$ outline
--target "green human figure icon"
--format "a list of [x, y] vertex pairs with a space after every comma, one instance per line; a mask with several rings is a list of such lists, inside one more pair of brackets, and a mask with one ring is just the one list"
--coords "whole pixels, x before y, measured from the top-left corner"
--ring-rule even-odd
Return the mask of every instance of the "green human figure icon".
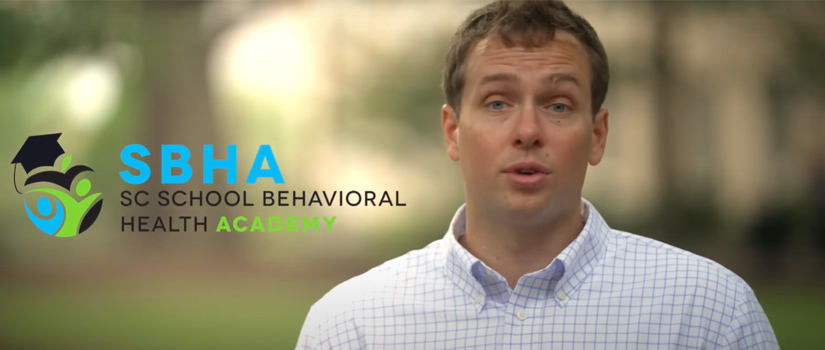
[[49, 188], [38, 188], [30, 190], [26, 193], [36, 192], [40, 192], [53, 195], [65, 207], [65, 220], [55, 236], [60, 237], [70, 237], [78, 234], [80, 230], [81, 220], [89, 209], [97, 200], [101, 195], [101, 193], [88, 194], [91, 188], [91, 181], [87, 179], [81, 179], [75, 187], [74, 192], [81, 200], [76, 200], [71, 194], [53, 189]]

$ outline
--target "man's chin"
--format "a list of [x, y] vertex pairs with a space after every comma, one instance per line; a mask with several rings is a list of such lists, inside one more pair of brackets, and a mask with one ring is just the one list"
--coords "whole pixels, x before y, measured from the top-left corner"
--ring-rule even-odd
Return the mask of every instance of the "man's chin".
[[545, 198], [526, 198], [518, 199], [514, 198], [506, 207], [504, 211], [507, 212], [507, 215], [517, 220], [517, 222], [526, 224], [553, 221], [564, 215], [568, 211], [569, 204], [558, 201]]
[[516, 200], [508, 204], [504, 210], [509, 216], [523, 220], [539, 219], [546, 216], [551, 212], [552, 205], [548, 201], [526, 200]]

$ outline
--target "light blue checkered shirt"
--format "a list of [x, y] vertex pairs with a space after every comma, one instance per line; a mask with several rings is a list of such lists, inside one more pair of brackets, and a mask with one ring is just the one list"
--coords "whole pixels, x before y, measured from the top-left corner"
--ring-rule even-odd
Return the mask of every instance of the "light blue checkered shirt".
[[464, 207], [459, 208], [445, 237], [426, 246], [389, 261], [337, 286], [312, 306], [299, 337], [298, 349], [635, 349], [656, 348], [737, 349], [777, 349], [778, 345], [770, 324], [750, 287], [738, 276], [715, 262], [655, 240], [611, 229], [591, 204], [585, 201], [588, 213], [586, 223], [579, 236], [544, 269], [524, 275], [511, 290], [505, 279], [462, 247], [456, 240], [466, 232]]

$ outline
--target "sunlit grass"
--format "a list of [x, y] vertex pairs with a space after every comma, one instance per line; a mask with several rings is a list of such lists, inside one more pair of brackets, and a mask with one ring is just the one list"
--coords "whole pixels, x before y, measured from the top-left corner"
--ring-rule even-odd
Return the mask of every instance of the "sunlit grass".
[[756, 289], [757, 296], [767, 315], [775, 332], [780, 345], [784, 349], [821, 349], [825, 341], [825, 333], [822, 328], [825, 324], [825, 291], [821, 288], [800, 289], [780, 288], [771, 288], [762, 290]]
[[[251, 348], [290, 349], [295, 346], [298, 334], [309, 306], [323, 294], [328, 285], [309, 286], [297, 285], [232, 285], [164, 286], [156, 288], [148, 284], [137, 287], [63, 288], [58, 289], [42, 286], [3, 288], [0, 292], [0, 343], [16, 348], [113, 348], [158, 349]], [[783, 349], [802, 349], [815, 348], [825, 342], [825, 334], [820, 330], [825, 322], [825, 294], [815, 289], [757, 288], [757, 294], [773, 326]]]
[[176, 348], [254, 348], [289, 349], [294, 347], [302, 323], [309, 306], [322, 294], [318, 290], [299, 287], [261, 287], [205, 286], [196, 288], [154, 289], [149, 285], [136, 290], [114, 288], [71, 290], [17, 289], [5, 289], [0, 292], [0, 341], [11, 345], [40, 348]]

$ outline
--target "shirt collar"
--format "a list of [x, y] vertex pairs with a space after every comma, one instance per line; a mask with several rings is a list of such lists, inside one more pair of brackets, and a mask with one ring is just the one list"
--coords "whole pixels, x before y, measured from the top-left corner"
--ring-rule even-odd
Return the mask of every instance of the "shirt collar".
[[462, 204], [455, 213], [447, 232], [442, 240], [445, 254], [444, 267], [444, 272], [447, 278], [453, 281], [461, 291], [473, 298], [479, 306], [479, 311], [482, 303], [478, 302], [486, 293], [481, 283], [476, 277], [481, 268], [475, 266], [484, 266], [482, 262], [463, 247], [458, 241], [459, 237], [463, 236], [466, 231], [466, 222], [465, 205]]
[[[602, 217], [589, 201], [583, 199], [586, 217], [585, 224], [578, 236], [566, 247], [558, 255], [547, 267], [524, 276], [532, 280], [527, 280], [533, 287], [540, 285], [549, 293], [554, 293], [559, 303], [564, 303], [578, 290], [582, 283], [605, 254], [607, 237], [610, 229]], [[506, 284], [500, 275], [474, 256], [459, 243], [458, 239], [466, 233], [466, 219], [465, 208], [463, 204], [456, 212], [443, 239], [445, 257], [444, 264], [444, 274], [451, 280], [465, 293], [475, 299], [485, 297], [495, 298], [507, 293]]]

